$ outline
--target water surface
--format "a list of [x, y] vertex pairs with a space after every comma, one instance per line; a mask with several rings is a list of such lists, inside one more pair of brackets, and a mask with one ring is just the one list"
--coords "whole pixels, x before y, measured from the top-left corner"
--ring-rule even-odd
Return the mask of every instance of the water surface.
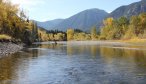
[[44, 43], [38, 43], [10, 56], [0, 59], [0, 84], [146, 84], [146, 47], [144, 46], [137, 46], [129, 44], [120, 43], [96, 42], [61, 42], [56, 45], [52, 43], [46, 42]]

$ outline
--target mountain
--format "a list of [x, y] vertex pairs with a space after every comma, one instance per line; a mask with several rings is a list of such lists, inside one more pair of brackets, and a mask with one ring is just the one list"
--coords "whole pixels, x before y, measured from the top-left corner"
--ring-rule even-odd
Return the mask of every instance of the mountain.
[[141, 13], [146, 12], [146, 0], [141, 0], [141, 1], [130, 4], [131, 5], [122, 6], [118, 8], [112, 12], [110, 13], [109, 17], [118, 18], [122, 16], [128, 17], [128, 18], [134, 15], [137, 15]]
[[96, 9], [89, 9], [81, 12], [70, 17], [66, 19], [57, 19], [49, 21], [43, 22], [36, 21], [38, 25], [39, 26], [48, 30], [54, 29], [52, 30], [59, 29], [57, 30], [65, 31], [69, 28], [80, 29], [84, 31], [89, 31], [92, 26], [96, 26], [98, 29], [102, 24], [102, 22], [105, 18], [109, 17], [118, 18], [124, 16], [129, 18], [134, 15], [137, 15], [141, 13], [146, 12], [146, 0], [141, 0], [141, 1], [133, 3], [129, 5], [122, 6], [118, 8], [109, 14], [103, 10], [98, 9], [94, 8]]
[[39, 27], [40, 27], [44, 28], [48, 30], [52, 29], [57, 25], [63, 21], [63, 19], [54, 19], [56, 20], [47, 21], [43, 22], [35, 21]]
[[107, 17], [108, 13], [103, 10], [97, 9], [89, 9], [84, 11], [83, 11], [66, 19], [56, 26], [55, 25], [54, 29], [58, 29], [64, 31], [65, 31], [69, 28], [80, 29], [84, 31], [89, 31], [91, 27], [98, 24], [102, 22], [105, 17]]

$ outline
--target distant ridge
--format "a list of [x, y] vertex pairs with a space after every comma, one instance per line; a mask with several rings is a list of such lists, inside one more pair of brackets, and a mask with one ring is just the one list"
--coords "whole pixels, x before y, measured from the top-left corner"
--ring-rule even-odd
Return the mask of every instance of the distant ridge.
[[80, 29], [84, 31], [89, 31], [91, 27], [97, 24], [102, 22], [105, 17], [107, 17], [108, 13], [103, 10], [98, 9], [94, 8], [95, 9], [89, 9], [81, 12], [66, 19], [56, 26], [53, 28], [65, 31], [69, 28]]
[[48, 30], [54, 29], [53, 30], [57, 29], [58, 30], [65, 31], [69, 28], [80, 29], [84, 31], [90, 31], [90, 29], [92, 26], [96, 26], [99, 29], [102, 24], [103, 20], [109, 17], [112, 17], [116, 19], [116, 18], [120, 18], [120, 17], [124, 16], [129, 18], [134, 15], [139, 15], [141, 13], [146, 12], [146, 0], [141, 0], [141, 1], [133, 3], [128, 5], [122, 6], [116, 9], [112, 12], [109, 14], [103, 10], [98, 9], [96, 8], [92, 9], [88, 9], [81, 12], [70, 17], [66, 19], [57, 19], [49, 21], [44, 22], [40, 22], [36, 21], [38, 24], [38, 26], [42, 27]]
[[63, 21], [63, 19], [54, 19], [56, 20], [52, 20], [43, 22], [35, 21], [39, 27], [40, 27], [44, 28], [48, 30], [52, 29], [57, 25]]
[[131, 5], [122, 6], [118, 8], [112, 12], [110, 13], [109, 17], [118, 18], [122, 16], [128, 17], [128, 18], [134, 15], [139, 15], [141, 13], [146, 12], [146, 0], [141, 0], [141, 1], [130, 4]]

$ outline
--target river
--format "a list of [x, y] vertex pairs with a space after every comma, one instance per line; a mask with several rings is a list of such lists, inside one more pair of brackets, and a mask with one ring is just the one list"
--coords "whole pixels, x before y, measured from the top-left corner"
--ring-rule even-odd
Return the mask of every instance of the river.
[[0, 59], [0, 84], [146, 84], [146, 46], [128, 44], [126, 43], [102, 42], [58, 42], [58, 44], [54, 44], [53, 42], [45, 42], [43, 43], [37, 43], [16, 53], [6, 57]]

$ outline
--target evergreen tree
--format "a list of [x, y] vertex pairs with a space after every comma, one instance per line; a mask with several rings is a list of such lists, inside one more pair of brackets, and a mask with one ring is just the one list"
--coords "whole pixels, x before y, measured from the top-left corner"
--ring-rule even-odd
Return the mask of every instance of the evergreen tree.
[[97, 31], [96, 26], [93, 26], [91, 29], [91, 38], [92, 40], [96, 40], [97, 38]]

